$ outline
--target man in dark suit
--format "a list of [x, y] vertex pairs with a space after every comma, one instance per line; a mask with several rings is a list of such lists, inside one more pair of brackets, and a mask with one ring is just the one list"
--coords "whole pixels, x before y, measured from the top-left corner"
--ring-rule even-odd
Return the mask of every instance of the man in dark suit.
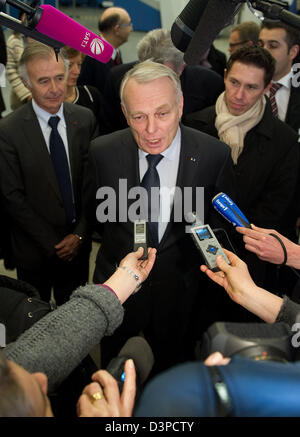
[[[298, 78], [293, 73], [292, 67], [299, 54], [300, 42], [300, 35], [297, 30], [281, 22], [273, 22], [264, 21], [259, 36], [259, 44], [269, 51], [276, 61], [275, 70], [272, 83], [279, 84], [279, 88], [275, 92], [274, 96], [275, 102], [275, 115], [294, 129], [300, 138], [300, 82], [298, 73]], [[269, 95], [271, 100], [272, 89], [271, 88]], [[299, 71], [298, 67], [295, 72]]]
[[[250, 222], [264, 228], [278, 228], [287, 238], [295, 233], [295, 224], [297, 216], [295, 210], [297, 191], [297, 180], [299, 172], [299, 144], [297, 140], [297, 136], [291, 127], [272, 115], [270, 102], [264, 98], [270, 87], [275, 67], [275, 61], [268, 51], [260, 47], [242, 47], [234, 52], [229, 59], [225, 76], [225, 92], [221, 94], [217, 101], [216, 105], [189, 115], [186, 121], [187, 125], [220, 139], [230, 145], [236, 178], [236, 194], [239, 206]], [[252, 253], [246, 251], [241, 253], [242, 258], [246, 260], [252, 274], [259, 285], [280, 292], [278, 277], [279, 270], [254, 257]], [[289, 288], [285, 283], [285, 291]]]
[[110, 61], [105, 64], [98, 61], [90, 57], [86, 57], [82, 65], [81, 72], [78, 81], [78, 85], [88, 85], [95, 86], [103, 94], [107, 76], [111, 68], [116, 66], [122, 64], [122, 59], [119, 47], [127, 41], [131, 32], [133, 30], [130, 16], [125, 9], [117, 7], [110, 7], [105, 10], [101, 16], [98, 25], [100, 36], [108, 42], [115, 48]]
[[25, 280], [37, 288], [44, 300], [49, 300], [52, 287], [54, 290], [56, 302], [60, 304], [67, 300], [73, 289], [86, 282], [88, 278], [88, 265], [90, 245], [82, 204], [82, 186], [86, 168], [89, 143], [96, 136], [97, 126], [92, 112], [77, 105], [63, 103], [66, 83], [66, 69], [64, 60], [60, 55], [57, 62], [53, 49], [39, 43], [31, 43], [26, 48], [20, 61], [20, 74], [33, 96], [32, 102], [28, 103], [1, 121], [0, 134], [0, 151], [1, 191], [4, 206], [10, 217], [12, 237], [12, 249], [19, 279]]
[[[96, 212], [98, 230], [102, 237], [102, 244], [97, 256], [94, 283], [104, 282], [115, 269], [124, 254], [134, 247], [134, 221], [144, 216], [134, 212], [146, 208], [149, 217], [156, 210], [156, 218], [148, 221], [146, 213], [148, 246], [157, 247], [157, 258], [152, 273], [139, 292], [133, 295], [126, 305], [125, 317], [122, 325], [113, 336], [106, 339], [101, 343], [102, 366], [118, 352], [128, 338], [143, 332], [155, 355], [155, 372], [192, 358], [196, 338], [195, 326], [200, 309], [199, 293], [203, 297], [205, 284], [199, 290], [199, 254], [188, 232], [191, 212], [205, 222], [213, 223], [214, 211], [211, 206], [211, 198], [221, 190], [232, 193], [232, 163], [228, 147], [215, 139], [179, 124], [183, 106], [183, 98], [178, 75], [163, 64], [147, 61], [137, 65], [127, 73], [122, 82], [121, 89], [122, 108], [130, 128], [101, 137], [92, 142], [89, 158], [89, 183], [86, 188], [91, 217], [95, 217]], [[157, 204], [149, 210], [146, 203], [138, 200], [141, 188], [149, 186], [149, 175], [155, 176], [156, 184], [151, 182], [151, 187], [160, 188]], [[160, 159], [155, 171], [150, 161]], [[203, 205], [201, 201], [201, 187], [203, 187]]]
[[[155, 62], [159, 62], [164, 64], [171, 68], [179, 75], [184, 99], [183, 113], [182, 122], [186, 115], [214, 104], [217, 98], [224, 89], [223, 72], [221, 76], [213, 71], [201, 66], [185, 65], [183, 58], [183, 53], [176, 48], [171, 40], [170, 31], [165, 29], [156, 29], [147, 33], [140, 41], [137, 46], [137, 54], [140, 62], [150, 59]], [[120, 65], [110, 70], [106, 82], [104, 94], [106, 99], [106, 116], [113, 131], [127, 127], [127, 122], [122, 112], [120, 102], [119, 92], [122, 79], [126, 72], [134, 66], [138, 61]]]

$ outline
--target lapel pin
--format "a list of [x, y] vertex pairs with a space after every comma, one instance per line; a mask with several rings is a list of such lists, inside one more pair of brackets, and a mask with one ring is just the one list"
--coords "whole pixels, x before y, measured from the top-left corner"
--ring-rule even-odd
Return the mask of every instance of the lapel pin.
[[190, 159], [192, 162], [196, 162], [196, 159], [193, 157], [190, 158]]

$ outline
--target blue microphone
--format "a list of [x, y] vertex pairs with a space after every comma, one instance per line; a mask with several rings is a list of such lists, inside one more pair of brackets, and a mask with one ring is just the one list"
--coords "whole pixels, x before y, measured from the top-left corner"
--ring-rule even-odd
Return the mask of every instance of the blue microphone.
[[212, 204], [217, 211], [228, 221], [235, 227], [237, 226], [241, 227], [252, 228], [248, 220], [233, 201], [224, 193], [218, 193], [212, 200]]

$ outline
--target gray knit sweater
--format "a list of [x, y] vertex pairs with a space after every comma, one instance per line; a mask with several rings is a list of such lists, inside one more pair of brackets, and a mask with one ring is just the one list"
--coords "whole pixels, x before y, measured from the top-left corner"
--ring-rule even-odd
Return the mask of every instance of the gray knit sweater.
[[74, 369], [90, 351], [101, 340], [104, 335], [111, 335], [122, 322], [124, 310], [120, 302], [114, 294], [104, 287], [96, 285], [86, 285], [73, 292], [69, 301], [41, 319], [25, 332], [14, 342], [9, 344], [3, 351], [7, 358], [12, 360], [30, 372], [44, 372], [48, 377], [49, 392], [56, 388]]
[[278, 315], [275, 321], [276, 322], [283, 322], [287, 324], [291, 327], [295, 322], [297, 317], [300, 312], [300, 305], [296, 303], [291, 300], [286, 296], [284, 296], [282, 305]]

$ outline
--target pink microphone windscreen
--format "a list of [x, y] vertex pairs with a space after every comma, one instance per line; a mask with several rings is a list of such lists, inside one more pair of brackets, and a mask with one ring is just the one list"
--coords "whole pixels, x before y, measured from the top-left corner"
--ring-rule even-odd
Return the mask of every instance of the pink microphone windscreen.
[[49, 5], [41, 5], [40, 8], [44, 10], [38, 24], [34, 27], [37, 31], [77, 50], [103, 63], [107, 63], [111, 58], [113, 51], [113, 47], [97, 35], [75, 21], [57, 9]]

